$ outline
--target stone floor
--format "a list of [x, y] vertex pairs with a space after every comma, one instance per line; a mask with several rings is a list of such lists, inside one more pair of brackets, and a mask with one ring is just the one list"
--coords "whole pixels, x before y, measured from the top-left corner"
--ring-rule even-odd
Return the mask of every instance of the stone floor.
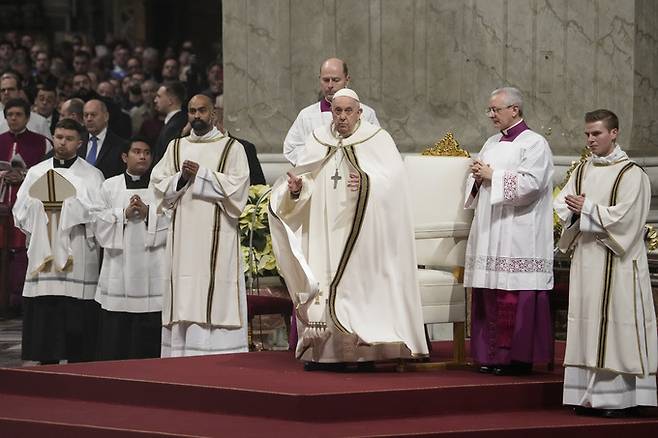
[[0, 367], [18, 367], [22, 365], [21, 357], [21, 342], [22, 320], [18, 318], [9, 319], [0, 317]]

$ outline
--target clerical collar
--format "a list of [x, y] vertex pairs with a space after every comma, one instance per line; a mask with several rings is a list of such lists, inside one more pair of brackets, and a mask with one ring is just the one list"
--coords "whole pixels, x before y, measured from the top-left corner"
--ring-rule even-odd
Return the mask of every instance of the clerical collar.
[[14, 133], [10, 131], [10, 134], [15, 137], [17, 137], [23, 134], [27, 131], [27, 130], [26, 126], [24, 129], [17, 133]]
[[59, 159], [53, 156], [53, 164], [54, 168], [70, 168], [74, 163], [77, 159], [79, 157], [75, 156], [70, 159]]
[[511, 142], [523, 132], [529, 129], [526, 123], [521, 119], [515, 124], [508, 128], [501, 131], [503, 135], [499, 141], [504, 141]]
[[320, 101], [320, 108], [321, 112], [331, 112], [331, 103], [328, 101], [323, 97]]
[[139, 189], [148, 188], [150, 178], [148, 173], [144, 175], [140, 176], [130, 174], [127, 170], [124, 174], [126, 187], [128, 189]]
[[594, 155], [592, 155], [592, 163], [596, 166], [606, 166], [616, 164], [620, 162], [629, 160], [628, 156], [621, 148], [617, 143], [612, 152], [606, 156], [602, 157]]

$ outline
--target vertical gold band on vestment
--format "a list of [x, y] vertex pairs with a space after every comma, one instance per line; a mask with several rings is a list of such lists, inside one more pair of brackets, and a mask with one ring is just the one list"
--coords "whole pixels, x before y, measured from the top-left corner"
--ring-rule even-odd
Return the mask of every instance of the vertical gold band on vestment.
[[[599, 332], [599, 337], [597, 357], [597, 368], [605, 368], [605, 358], [609, 316], [608, 318], [611, 297], [615, 257], [611, 249], [608, 248], [606, 252], [604, 287], [602, 298]], [[609, 205], [611, 207], [616, 205], [618, 190], [622, 177], [626, 172], [637, 164], [631, 162], [623, 167], [617, 176], [612, 188]]]
[[343, 148], [344, 153], [348, 161], [359, 174], [359, 188], [357, 198], [357, 205], [351, 229], [349, 234], [335, 275], [330, 285], [329, 296], [329, 314], [333, 322], [337, 329], [345, 333], [350, 333], [340, 322], [337, 316], [335, 306], [337, 288], [341, 280], [359, 235], [365, 214], [370, 191], [370, 180], [368, 175], [361, 168], [352, 145]]
[[[220, 236], [221, 210], [219, 204], [215, 204], [214, 221], [212, 233], [212, 241], [210, 259], [210, 270], [208, 290], [207, 301], [207, 305], [206, 322], [210, 325], [212, 325], [212, 306], [215, 287], [215, 274], [217, 266]], [[229, 152], [235, 140], [232, 137], [227, 143], [222, 152], [217, 168], [217, 172], [223, 173], [225, 168]]]

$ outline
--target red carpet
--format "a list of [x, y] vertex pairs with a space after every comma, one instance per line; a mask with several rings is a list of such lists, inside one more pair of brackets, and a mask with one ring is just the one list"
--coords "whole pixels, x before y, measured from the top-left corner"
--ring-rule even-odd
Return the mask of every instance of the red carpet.
[[[372, 373], [305, 372], [289, 352], [263, 352], [234, 355], [62, 365], [17, 369], [0, 369], [0, 437], [47, 435], [51, 437], [99, 436], [385, 436], [446, 434], [450, 436], [535, 437], [563, 434], [560, 438], [606, 435], [623, 431], [641, 433], [658, 431], [658, 417], [628, 420], [608, 420], [578, 417], [561, 406], [562, 379], [561, 370], [551, 373], [545, 371], [526, 377], [499, 377], [463, 370], [397, 373], [392, 367], [383, 367]], [[436, 356], [448, 355], [449, 343], [436, 344]]]

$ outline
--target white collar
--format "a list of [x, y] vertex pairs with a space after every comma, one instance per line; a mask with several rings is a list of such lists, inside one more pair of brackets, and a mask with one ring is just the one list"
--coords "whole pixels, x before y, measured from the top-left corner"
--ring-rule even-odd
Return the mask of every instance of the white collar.
[[193, 128], [189, 135], [189, 141], [194, 142], [205, 142], [216, 139], [223, 136], [223, 135], [217, 128], [213, 126], [211, 130], [202, 136], [198, 136], [195, 132]]
[[164, 121], [165, 124], [177, 113], [181, 111], [180, 107], [179, 109], [178, 109], [171, 111], [168, 113], [167, 114]]
[[618, 144], [616, 144], [612, 152], [606, 156], [602, 157], [592, 154], [592, 163], [598, 165], [608, 165], [615, 164], [621, 161], [624, 161], [629, 159], [628, 155], [624, 152]]
[[[99, 146], [103, 143], [105, 136], [106, 138], [107, 131], [107, 127], [106, 127], [95, 137], [98, 139], [97, 143]], [[89, 134], [89, 142], [91, 142], [91, 139], [94, 135], [90, 133]]]

